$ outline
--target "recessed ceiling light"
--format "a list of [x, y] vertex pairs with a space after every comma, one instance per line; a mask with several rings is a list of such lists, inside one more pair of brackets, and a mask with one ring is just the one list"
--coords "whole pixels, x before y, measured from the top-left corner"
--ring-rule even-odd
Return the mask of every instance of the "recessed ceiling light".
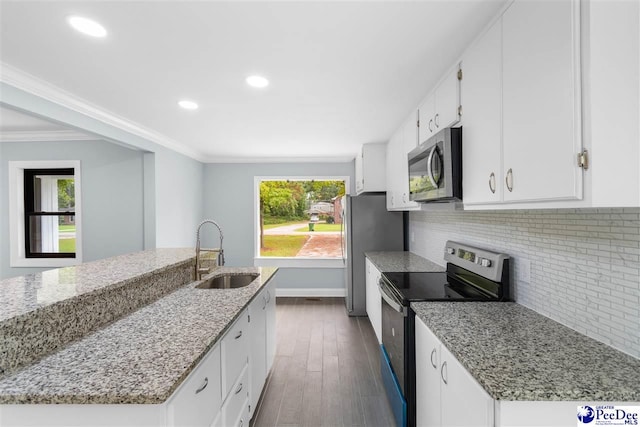
[[261, 76], [254, 75], [252, 76], [248, 76], [246, 80], [247, 84], [253, 87], [258, 88], [263, 88], [267, 86], [268, 86], [269, 82], [267, 79]]
[[198, 104], [195, 102], [188, 100], [182, 100], [178, 102], [178, 105], [182, 108], [188, 110], [195, 110], [199, 108]]
[[67, 19], [68, 23], [75, 29], [80, 32], [89, 36], [101, 38], [107, 36], [107, 31], [102, 25], [97, 22], [87, 18], [79, 16], [69, 16]]

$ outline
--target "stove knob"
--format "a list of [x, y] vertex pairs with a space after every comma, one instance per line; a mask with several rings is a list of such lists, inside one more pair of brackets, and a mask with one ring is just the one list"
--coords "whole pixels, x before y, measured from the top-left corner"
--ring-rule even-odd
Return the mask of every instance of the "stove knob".
[[450, 247], [447, 248], [447, 253], [453, 255], [455, 254], [455, 249]]
[[487, 259], [482, 259], [481, 262], [481, 266], [486, 267], [490, 267], [491, 265], [491, 260]]

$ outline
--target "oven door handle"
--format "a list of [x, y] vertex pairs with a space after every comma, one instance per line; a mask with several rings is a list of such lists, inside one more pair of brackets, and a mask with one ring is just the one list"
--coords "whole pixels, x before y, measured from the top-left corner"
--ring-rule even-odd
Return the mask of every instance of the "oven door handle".
[[377, 284], [381, 295], [384, 301], [395, 311], [402, 314], [405, 318], [407, 315], [407, 308], [395, 300], [395, 299], [388, 295], [381, 281]]

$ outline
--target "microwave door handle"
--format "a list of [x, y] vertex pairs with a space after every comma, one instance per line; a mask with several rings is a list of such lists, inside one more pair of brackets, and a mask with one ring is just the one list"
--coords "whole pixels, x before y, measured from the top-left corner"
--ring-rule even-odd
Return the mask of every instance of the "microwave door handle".
[[429, 154], [427, 160], [427, 176], [432, 185], [434, 189], [438, 189], [438, 186], [433, 176], [432, 166], [433, 156], [435, 155], [436, 151], [437, 145], [434, 145]]

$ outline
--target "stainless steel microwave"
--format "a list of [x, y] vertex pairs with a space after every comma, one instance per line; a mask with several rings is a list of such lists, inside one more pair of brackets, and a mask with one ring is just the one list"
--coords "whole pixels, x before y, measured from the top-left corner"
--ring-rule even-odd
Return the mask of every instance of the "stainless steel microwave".
[[462, 201], [462, 127], [457, 128], [446, 128], [436, 134], [422, 143], [408, 154], [408, 161], [410, 200], [420, 202], [439, 202]]

